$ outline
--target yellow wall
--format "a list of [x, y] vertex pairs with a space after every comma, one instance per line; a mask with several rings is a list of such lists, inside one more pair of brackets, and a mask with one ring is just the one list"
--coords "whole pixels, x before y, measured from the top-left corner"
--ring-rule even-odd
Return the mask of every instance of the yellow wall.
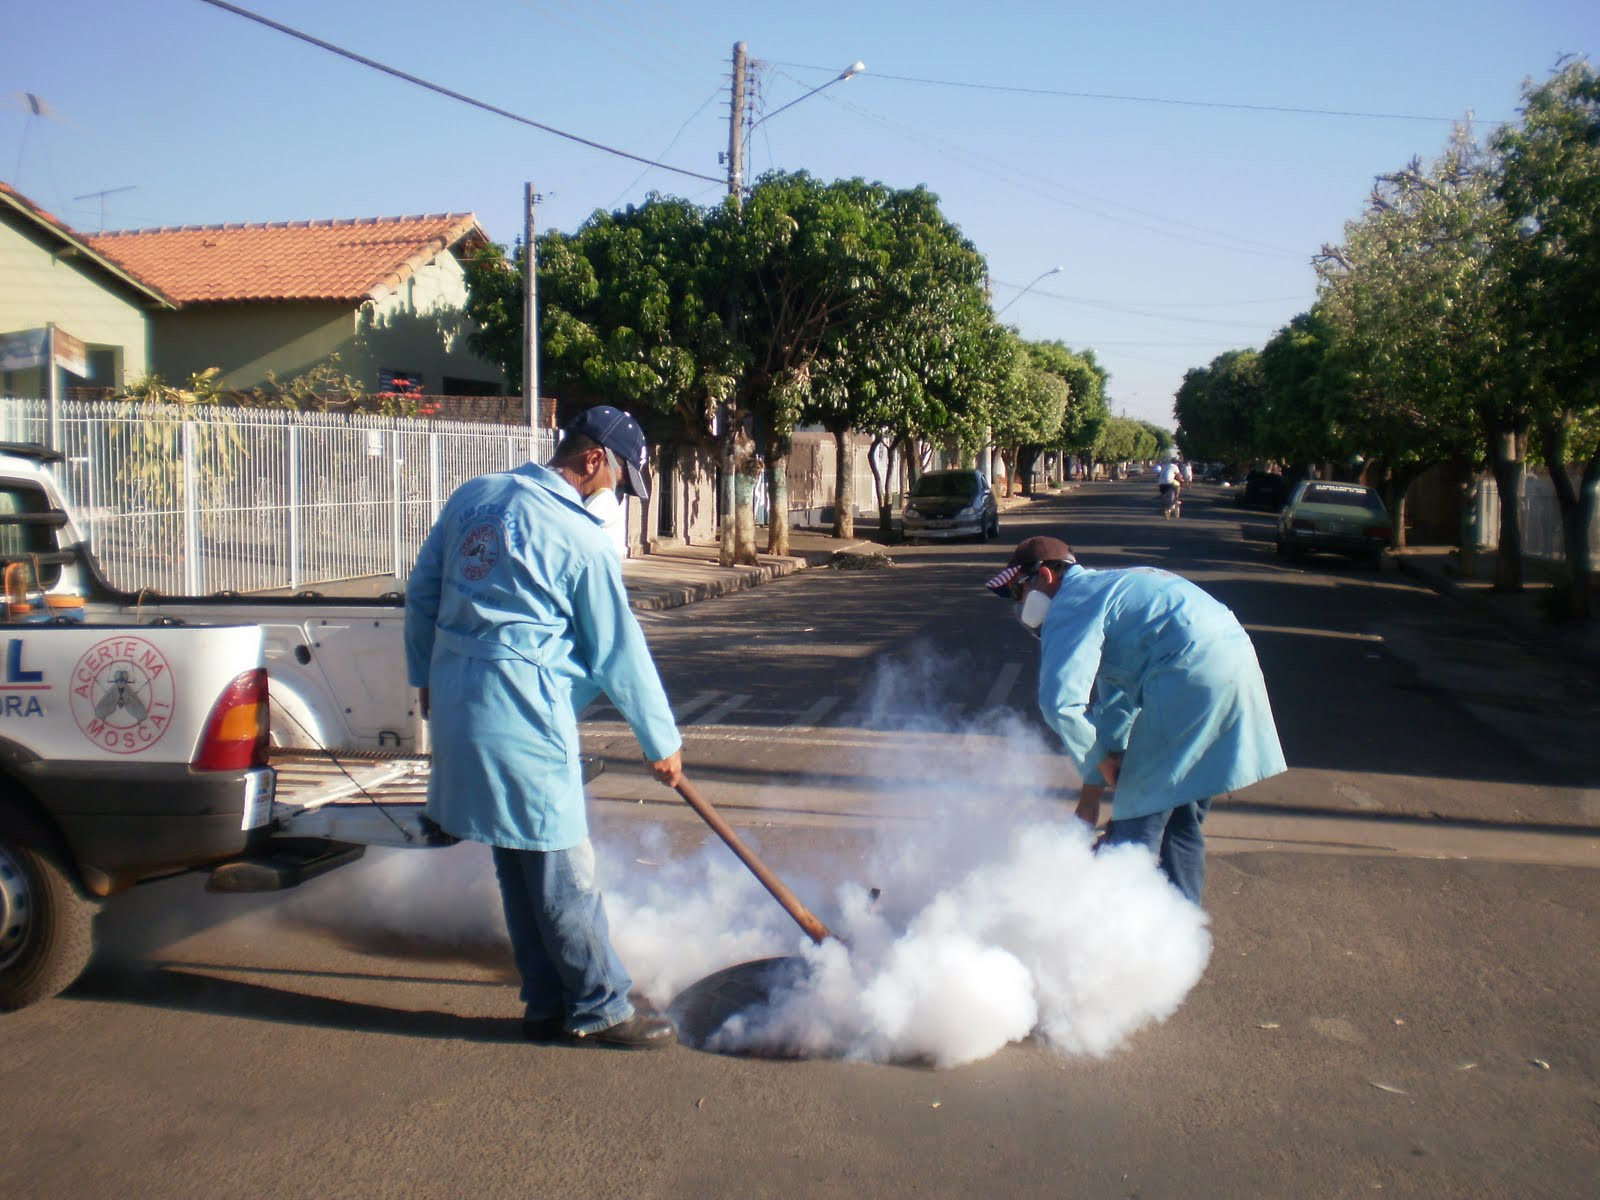
[[[105, 274], [82, 255], [4, 216], [0, 209], [0, 334], [39, 328], [51, 323], [88, 344], [90, 350], [115, 349], [119, 378], [93, 380], [97, 385], [116, 386], [145, 374], [150, 350], [146, 310], [128, 297], [136, 294]], [[26, 388], [35, 395], [42, 384], [42, 372], [30, 371], [0, 380], [0, 392]]]
[[377, 391], [381, 369], [420, 374], [425, 392], [442, 392], [446, 377], [484, 381], [504, 387], [503, 373], [467, 349], [461, 309], [466, 300], [465, 273], [452, 255], [441, 254], [389, 294], [364, 304], [288, 301], [197, 305], [158, 315], [154, 322], [155, 366], [167, 383], [183, 383], [193, 373], [215, 365], [223, 368], [222, 387], [243, 390], [265, 384], [270, 370], [282, 383], [339, 355], [338, 368], [371, 391]]
[[355, 317], [351, 304], [301, 302], [254, 302], [195, 305], [153, 316], [154, 369], [168, 384], [183, 385], [191, 375], [213, 366], [222, 367], [221, 387], [242, 390], [266, 384], [271, 371], [281, 381], [291, 379], [346, 348], [355, 333]]

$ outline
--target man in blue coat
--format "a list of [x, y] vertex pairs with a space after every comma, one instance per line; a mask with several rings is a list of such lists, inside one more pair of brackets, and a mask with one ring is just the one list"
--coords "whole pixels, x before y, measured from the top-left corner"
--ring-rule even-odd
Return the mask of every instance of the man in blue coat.
[[1077, 764], [1084, 786], [1077, 814], [1094, 827], [1105, 792], [1111, 791], [1115, 816], [1106, 826], [1104, 843], [1139, 843], [1154, 851], [1164, 873], [1187, 898], [1199, 904], [1206, 870], [1201, 826], [1213, 798], [1286, 770], [1262, 674], [1248, 635], [1228, 608], [1185, 579], [1150, 567], [1100, 571], [1082, 568], [1065, 541], [1037, 536], [1019, 543], [1005, 569], [988, 582], [991, 592], [1020, 601], [1019, 619], [1043, 641], [1038, 704]]
[[420, 552], [406, 591], [406, 643], [409, 679], [430, 722], [433, 758], [427, 812], [443, 831], [491, 846], [510, 936], [522, 983], [525, 1035], [538, 1042], [565, 1038], [628, 1047], [658, 1047], [676, 1041], [675, 1029], [665, 1017], [636, 1012], [628, 997], [632, 981], [612, 948], [587, 829], [576, 714], [603, 689], [629, 723], [657, 780], [671, 787], [682, 781], [681, 739], [600, 520], [585, 510], [584, 498], [609, 487], [646, 497], [646, 442], [637, 421], [618, 409], [600, 405], [569, 424], [548, 467], [532, 464], [470, 480], [451, 496]]

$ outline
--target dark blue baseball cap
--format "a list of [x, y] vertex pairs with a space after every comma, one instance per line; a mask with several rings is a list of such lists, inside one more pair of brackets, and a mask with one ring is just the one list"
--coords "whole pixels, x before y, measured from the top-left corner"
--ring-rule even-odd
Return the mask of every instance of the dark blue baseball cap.
[[611, 406], [602, 405], [588, 409], [569, 424], [563, 432], [567, 435], [582, 435], [614, 453], [626, 469], [622, 490], [646, 500], [649, 494], [647, 475], [648, 449], [643, 431], [639, 424], [629, 413]]

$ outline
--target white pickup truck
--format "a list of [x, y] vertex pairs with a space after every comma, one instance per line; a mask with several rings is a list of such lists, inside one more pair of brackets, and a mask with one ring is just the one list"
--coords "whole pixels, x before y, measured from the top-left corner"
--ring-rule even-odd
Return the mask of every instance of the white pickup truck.
[[123, 592], [106, 583], [47, 466], [58, 457], [37, 447], [0, 445], [0, 562], [5, 590], [0, 602], [0, 665], [0, 1010], [17, 1008], [58, 993], [76, 978], [92, 952], [92, 914], [100, 901], [145, 880], [191, 869], [210, 870], [213, 890], [262, 891], [287, 887], [359, 857], [367, 844], [421, 847], [451, 844], [422, 814], [428, 766], [425, 729], [405, 677], [400, 596], [375, 601], [235, 597], [173, 598]]

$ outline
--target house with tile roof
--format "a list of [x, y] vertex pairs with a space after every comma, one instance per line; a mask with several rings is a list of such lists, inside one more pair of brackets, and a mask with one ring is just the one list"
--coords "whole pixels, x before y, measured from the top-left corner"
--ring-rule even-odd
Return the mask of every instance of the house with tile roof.
[[147, 373], [150, 359], [152, 314], [172, 312], [176, 306], [170, 298], [94, 248], [85, 237], [5, 183], [0, 183], [0, 396], [42, 396], [49, 393], [49, 380], [39, 351], [45, 330], [52, 326], [82, 351], [72, 355], [73, 367], [58, 367], [57, 387], [90, 386], [116, 388]]
[[179, 382], [208, 367], [220, 367], [223, 388], [242, 390], [295, 377], [338, 356], [338, 368], [372, 391], [390, 390], [398, 380], [428, 394], [501, 395], [506, 382], [500, 369], [467, 347], [465, 259], [489, 239], [472, 214], [452, 213], [424, 216], [173, 227], [102, 233], [84, 238], [93, 250], [169, 298], [175, 307], [160, 313], [152, 323], [152, 368], [167, 382]]

